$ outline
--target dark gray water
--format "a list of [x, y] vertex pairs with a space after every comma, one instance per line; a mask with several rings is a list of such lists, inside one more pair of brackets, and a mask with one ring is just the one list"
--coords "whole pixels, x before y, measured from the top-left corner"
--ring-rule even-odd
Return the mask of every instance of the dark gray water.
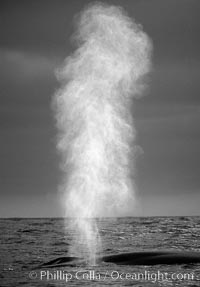
[[[102, 263], [98, 266], [93, 267], [87, 266], [70, 266], [50, 269], [38, 268], [39, 265], [43, 263], [59, 257], [67, 256], [68, 248], [72, 237], [69, 231], [67, 234], [65, 231], [67, 223], [62, 219], [0, 219], [0, 228], [1, 232], [0, 243], [0, 287], [13, 286], [25, 286], [29, 287], [34, 286], [106, 286], [176, 286], [200, 286], [200, 264], [163, 265], [147, 266], [118, 266], [112, 263]], [[129, 218], [107, 219], [99, 223], [103, 246], [102, 255], [115, 254], [127, 252], [158, 250], [169, 250], [200, 251], [200, 217], [152, 217], [148, 218]]]

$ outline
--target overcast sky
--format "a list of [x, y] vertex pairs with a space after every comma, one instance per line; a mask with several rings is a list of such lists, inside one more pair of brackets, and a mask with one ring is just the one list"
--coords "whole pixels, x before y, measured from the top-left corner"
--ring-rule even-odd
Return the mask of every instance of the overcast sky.
[[[4, 1], [0, 0], [0, 149], [0, 217], [16, 216], [35, 217], [64, 216], [57, 194], [57, 187], [61, 178], [59, 167], [59, 157], [56, 152], [55, 141], [56, 131], [51, 104], [51, 99], [58, 86], [54, 73], [55, 69], [74, 48], [70, 41], [70, 36], [73, 32], [73, 17], [78, 12], [90, 1], [45, 0], [39, 1], [32, 0]], [[120, 0], [105, 1], [103, 2], [120, 5], [126, 9], [131, 17], [141, 24], [153, 41], [154, 46], [153, 61], [153, 70], [148, 80], [149, 86], [145, 96], [139, 100], [135, 100], [133, 114], [135, 120], [137, 132], [137, 144], [144, 150], [137, 159], [137, 172], [136, 176], [138, 205], [135, 215], [199, 215], [200, 189], [200, 41], [200, 19], [199, 15], [200, 1], [196, 0]]]

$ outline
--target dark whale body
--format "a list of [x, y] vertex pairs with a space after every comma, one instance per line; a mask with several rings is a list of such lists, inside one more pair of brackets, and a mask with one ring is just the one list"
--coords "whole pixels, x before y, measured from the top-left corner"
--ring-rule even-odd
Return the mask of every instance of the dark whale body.
[[102, 261], [107, 262], [123, 265], [149, 265], [166, 264], [170, 265], [175, 264], [183, 264], [196, 263], [200, 263], [200, 253], [192, 252], [185, 252], [163, 251], [165, 252], [159, 251], [155, 251], [151, 252], [141, 252], [127, 253], [112, 255], [102, 257]]
[[[139, 252], [125, 253], [109, 255], [97, 258], [97, 264], [100, 264], [100, 262], [105, 262], [112, 263], [120, 265], [154, 265], [165, 264], [169, 265], [178, 264], [189, 264], [200, 263], [200, 252], [194, 252], [186, 251], [188, 252], [176, 251], [147, 251], [143, 252]], [[75, 257], [62, 257], [55, 259], [41, 265], [40, 267], [59, 267], [72, 265], [83, 264], [85, 263], [83, 259]]]

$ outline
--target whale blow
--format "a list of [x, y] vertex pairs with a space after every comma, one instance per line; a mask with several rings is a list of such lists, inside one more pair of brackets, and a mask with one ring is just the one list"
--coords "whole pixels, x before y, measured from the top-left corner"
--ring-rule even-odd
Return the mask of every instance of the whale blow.
[[71, 255], [83, 257], [94, 264], [96, 253], [102, 248], [96, 219], [108, 216], [120, 216], [130, 214], [134, 207], [135, 197], [133, 175], [133, 164], [136, 151], [134, 122], [131, 111], [132, 99], [141, 95], [144, 87], [143, 76], [149, 72], [151, 65], [150, 57], [152, 48], [151, 40], [143, 31], [141, 26], [132, 19], [128, 17], [122, 8], [99, 3], [95, 3], [86, 7], [76, 18], [76, 31], [74, 37], [77, 47], [73, 54], [66, 58], [62, 66], [57, 72], [57, 76], [62, 85], [56, 93], [53, 100], [57, 125], [59, 131], [57, 145], [62, 157], [63, 181], [60, 188], [67, 216], [72, 217], [71, 226], [73, 241], [71, 248]]

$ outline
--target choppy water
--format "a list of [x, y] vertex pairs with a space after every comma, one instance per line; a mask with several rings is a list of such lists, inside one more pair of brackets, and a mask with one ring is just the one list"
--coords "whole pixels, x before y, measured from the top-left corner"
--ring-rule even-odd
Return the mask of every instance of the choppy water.
[[[25, 286], [29, 287], [34, 286], [98, 286], [162, 286], [200, 286], [200, 264], [165, 265], [147, 266], [119, 266], [109, 263], [103, 263], [99, 266], [94, 267], [84, 266], [73, 266], [54, 268], [48, 270], [37, 268], [40, 264], [59, 257], [68, 256], [67, 252], [71, 239], [71, 234], [66, 234], [65, 229], [66, 224], [63, 219], [0, 219], [0, 228], [1, 232], [0, 241], [0, 287], [13, 286]], [[108, 254], [149, 250], [169, 250], [200, 251], [200, 217], [151, 217], [149, 218], [127, 218], [109, 219], [103, 220], [100, 224], [100, 231], [103, 243], [103, 254]], [[157, 281], [158, 272], [162, 273], [167, 272], [169, 280], [162, 280], [161, 274]], [[171, 279], [171, 273], [179, 274], [177, 279]], [[142, 273], [144, 277], [138, 281], [138, 272]], [[67, 274], [69, 281], [66, 282], [66, 278]], [[181, 280], [184, 275], [187, 278]], [[49, 273], [49, 280], [48, 277], [47, 270]]]

